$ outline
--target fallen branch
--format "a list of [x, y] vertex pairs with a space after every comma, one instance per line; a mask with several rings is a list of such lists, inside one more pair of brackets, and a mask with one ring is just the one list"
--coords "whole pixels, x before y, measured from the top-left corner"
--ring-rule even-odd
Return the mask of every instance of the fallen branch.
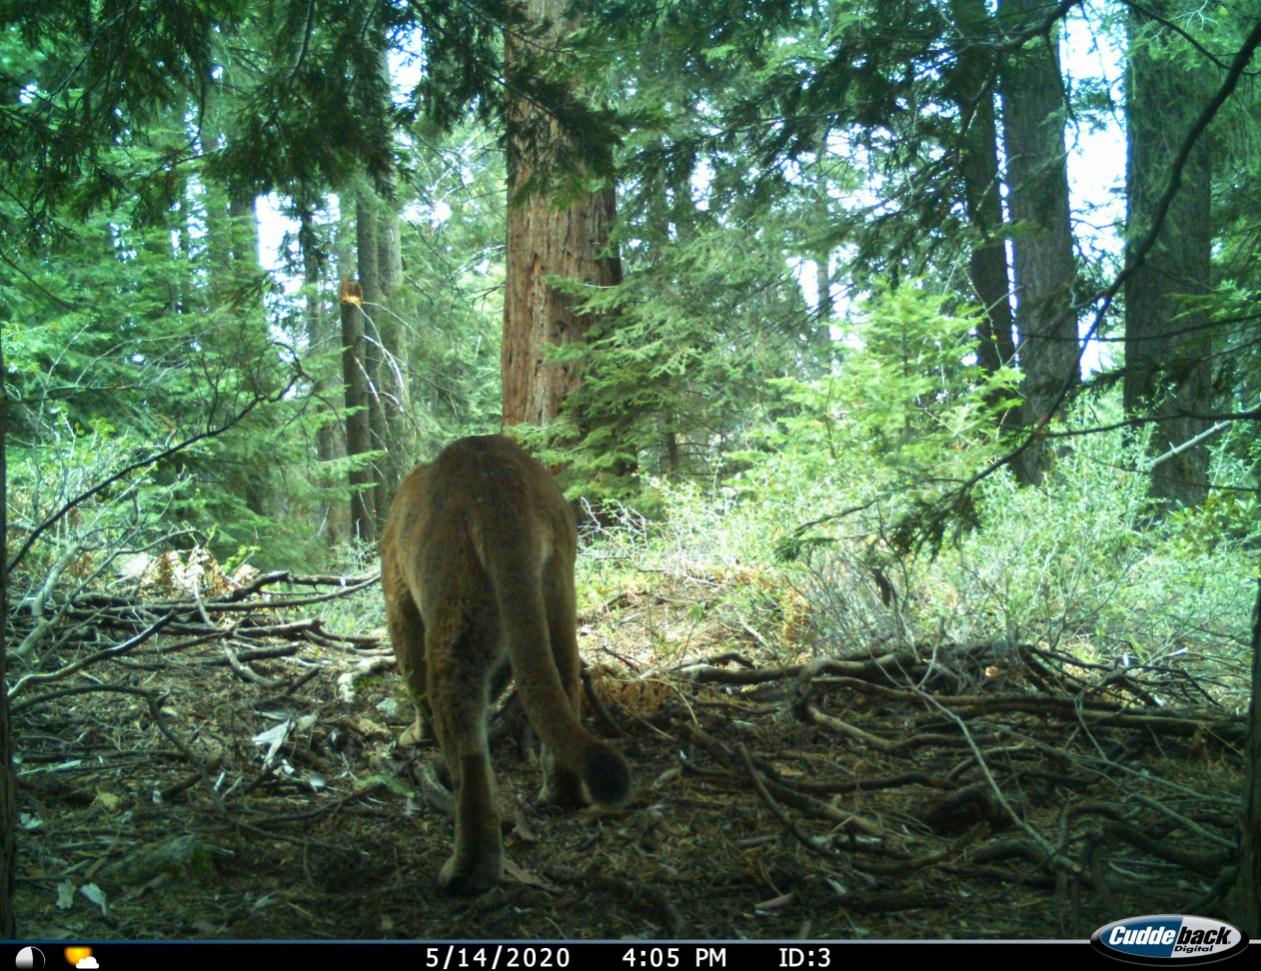
[[[120, 656], [139, 646], [163, 629], [173, 618], [169, 615], [162, 618], [137, 635], [122, 643], [79, 660], [53, 672], [37, 672], [23, 676], [7, 694], [10, 702], [30, 684], [46, 683], [61, 680], [95, 663]], [[10, 707], [11, 712], [17, 712], [21, 707]]]
[[284, 686], [284, 682], [269, 679], [257, 673], [242, 662], [230, 645], [224, 645], [223, 650], [225, 660], [236, 674], [244, 680], [260, 685], [270, 690], [276, 690]]
[[747, 750], [743, 743], [737, 743], [737, 751], [756, 792], [763, 803], [780, 822], [789, 833], [809, 852], [833, 862], [845, 861], [845, 857], [804, 834], [778, 803], [770, 794], [763, 782], [760, 774], [754, 766]]

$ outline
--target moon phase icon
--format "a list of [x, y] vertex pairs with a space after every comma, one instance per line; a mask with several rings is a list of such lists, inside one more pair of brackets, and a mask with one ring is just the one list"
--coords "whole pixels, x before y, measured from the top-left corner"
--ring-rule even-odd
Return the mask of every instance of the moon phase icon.
[[45, 965], [44, 955], [38, 947], [26, 946], [18, 951], [15, 962], [16, 968], [22, 971], [29, 969], [43, 969]]

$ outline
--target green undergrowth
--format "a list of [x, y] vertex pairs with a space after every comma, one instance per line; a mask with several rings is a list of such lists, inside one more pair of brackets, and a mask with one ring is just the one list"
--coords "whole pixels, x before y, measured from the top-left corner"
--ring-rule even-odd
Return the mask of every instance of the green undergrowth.
[[1067, 439], [1041, 486], [1021, 488], [1006, 471], [991, 475], [972, 490], [969, 523], [957, 523], [937, 550], [898, 551], [891, 539], [897, 501], [852, 502], [862, 492], [861, 469], [834, 467], [827, 476], [763, 478], [711, 489], [652, 483], [666, 510], [662, 519], [649, 520], [624, 507], [605, 512], [605, 525], [587, 528], [579, 561], [580, 603], [589, 608], [629, 589], [649, 591], [680, 583], [700, 584], [711, 591], [702, 601], [709, 618], [734, 630], [758, 631], [766, 645], [785, 658], [844, 654], [875, 646], [935, 647], [949, 645], [1034, 646], [1064, 651], [1083, 660], [1125, 667], [1147, 664], [1187, 664], [1222, 685], [1222, 700], [1246, 705], [1249, 620], [1256, 592], [1258, 540], [1254, 502], [1216, 498], [1196, 509], [1160, 514], [1147, 499], [1141, 467], [1145, 446], [1112, 432]]

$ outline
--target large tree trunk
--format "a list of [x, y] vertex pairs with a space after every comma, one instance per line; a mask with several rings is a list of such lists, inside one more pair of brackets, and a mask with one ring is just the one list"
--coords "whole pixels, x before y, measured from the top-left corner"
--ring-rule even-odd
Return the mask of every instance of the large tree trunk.
[[380, 283], [377, 215], [374, 196], [367, 187], [361, 187], [356, 196], [356, 238], [358, 277], [363, 302], [358, 308], [364, 334], [363, 366], [367, 395], [367, 419], [371, 449], [384, 453], [373, 462], [370, 472], [373, 483], [372, 508], [382, 517], [388, 503], [382, 466], [388, 439], [381, 393], [381, 377], [384, 357], [378, 322], [384, 311]]
[[[1024, 484], [1037, 484], [1047, 468], [1049, 453], [1039, 433], [1054, 416], [1065, 392], [1079, 383], [1077, 322], [1073, 303], [1076, 277], [1070, 216], [1064, 128], [1064, 106], [1058, 50], [1058, 32], [1053, 26], [1047, 35], [1034, 38], [1008, 57], [1002, 72], [1003, 109], [1009, 212], [1017, 230], [1013, 239], [1019, 361], [1023, 370], [1021, 422], [1035, 438], [1014, 463], [1017, 476]], [[1046, 17], [1043, 0], [1000, 0], [998, 11], [1005, 33], [1015, 35]]]
[[[255, 207], [255, 196], [248, 194], [233, 194], [228, 203], [231, 258], [241, 283], [248, 283], [260, 276], [258, 222]], [[260, 295], [254, 308], [260, 313], [265, 312]]]
[[[268, 349], [270, 337], [262, 280], [264, 275], [259, 258], [259, 230], [253, 190], [230, 186], [223, 178], [205, 178], [201, 203], [204, 208], [206, 246], [208, 258], [208, 308], [214, 335], [200, 334], [216, 346], [232, 349], [242, 375], [256, 374], [257, 390], [270, 379], [263, 373], [264, 362], [274, 358]], [[242, 73], [229, 56], [219, 79], [208, 82], [202, 136], [204, 150], [214, 153], [227, 145], [230, 111], [235, 110], [230, 95]], [[265, 517], [274, 506], [271, 469], [258, 463], [233, 470], [234, 487], [254, 514]]]
[[994, 62], [989, 50], [994, 40], [993, 24], [982, 0], [950, 0], [951, 13], [962, 41], [957, 44], [955, 68], [949, 87], [965, 126], [961, 134], [959, 168], [963, 183], [967, 214], [975, 235], [969, 259], [969, 278], [985, 313], [978, 330], [978, 363], [990, 374], [1013, 362], [1015, 355], [1003, 221], [999, 192], [1000, 184], [994, 104]]
[[378, 222], [378, 266], [382, 308], [377, 317], [384, 358], [380, 380], [387, 452], [383, 467], [383, 477], [388, 493], [392, 494], [417, 459], [413, 454], [415, 443], [410, 433], [411, 415], [401, 323], [405, 304], [403, 286], [401, 227], [394, 198], [394, 181], [392, 171], [382, 190]]
[[[616, 214], [614, 187], [584, 193], [562, 209], [543, 193], [533, 193], [522, 200], [520, 194], [549, 138], [556, 143], [564, 137], [557, 125], [530, 99], [510, 94], [510, 119], [514, 130], [535, 132], [534, 139], [510, 138], [508, 156], [509, 197], [506, 282], [502, 360], [504, 427], [519, 423], [545, 424], [558, 415], [564, 398], [580, 381], [576, 367], [546, 362], [544, 347], [582, 341], [594, 318], [574, 312], [575, 299], [547, 284], [547, 276], [575, 279], [596, 286], [610, 286], [621, 282], [620, 259], [607, 255], [610, 230]], [[547, 45], [557, 42], [575, 27], [574, 21], [563, 19], [568, 0], [526, 0], [521, 6], [532, 25], [544, 25], [543, 33], [523, 42], [521, 33], [508, 33], [504, 56], [509, 69], [524, 55], [524, 43]], [[537, 138], [538, 131], [548, 131], [548, 138]]]
[[[1211, 151], [1207, 135], [1202, 135], [1191, 153], [1156, 242], [1125, 284], [1125, 353], [1124, 406], [1128, 414], [1171, 416], [1153, 426], [1152, 454], [1169, 456], [1152, 468], [1151, 495], [1170, 503], [1197, 504], [1207, 496], [1208, 452], [1202, 443], [1167, 454], [1205, 431], [1206, 420], [1185, 415], [1208, 413], [1211, 403], [1210, 343], [1207, 312], [1186, 299], [1204, 296], [1210, 289], [1210, 199]], [[1177, 5], [1169, 0], [1157, 0], [1129, 11], [1129, 53], [1127, 77], [1127, 261], [1133, 259], [1132, 247], [1152, 228], [1155, 206], [1169, 184], [1171, 163], [1205, 102], [1208, 80], [1198, 52], [1188, 53], [1174, 32], [1147, 17], [1176, 18]]]
[[383, 181], [381, 195], [366, 188], [359, 190], [356, 211], [359, 278], [363, 288], [366, 319], [368, 364], [372, 396], [371, 424], [374, 447], [384, 453], [375, 465], [378, 492], [377, 509], [383, 513], [394, 490], [415, 460], [406, 428], [408, 417], [408, 395], [404, 373], [400, 316], [402, 267], [400, 222], [390, 197], [393, 192], [393, 176], [390, 172]]
[[1252, 686], [1246, 750], [1245, 775], [1240, 854], [1236, 879], [1230, 898], [1228, 915], [1237, 926], [1254, 940], [1261, 936], [1261, 581], [1259, 583], [1252, 621]]
[[398, 298], [401, 288], [401, 230], [394, 197], [396, 180], [390, 98], [391, 84], [384, 27], [378, 26], [371, 34], [378, 51], [360, 90], [360, 108], [375, 135], [371, 156], [365, 156], [365, 167], [371, 171], [371, 186], [366, 178], [358, 191], [356, 201], [357, 249], [360, 284], [363, 288], [367, 359], [371, 395], [369, 421], [374, 447], [382, 453], [374, 464], [377, 515], [384, 516], [390, 496], [414, 460], [405, 431], [407, 394], [401, 357], [401, 334]]
[[[16, 871], [16, 784], [12, 766], [11, 725], [7, 700], [7, 674], [5, 631], [7, 624], [7, 471], [5, 463], [5, 445], [7, 422], [7, 397], [0, 386], [0, 937], [11, 939], [16, 937], [14, 902]], [[6, 374], [2, 348], [0, 344], [0, 375]]]
[[[365, 335], [362, 290], [357, 284], [343, 278], [340, 290], [343, 374], [347, 415], [345, 421], [346, 446], [347, 456], [352, 457], [371, 451], [372, 441], [369, 415], [370, 395], [367, 369], [365, 363]], [[374, 487], [375, 482], [372, 467], [364, 466], [349, 471], [351, 523], [350, 528], [351, 538], [374, 543], [377, 535], [377, 521]]]

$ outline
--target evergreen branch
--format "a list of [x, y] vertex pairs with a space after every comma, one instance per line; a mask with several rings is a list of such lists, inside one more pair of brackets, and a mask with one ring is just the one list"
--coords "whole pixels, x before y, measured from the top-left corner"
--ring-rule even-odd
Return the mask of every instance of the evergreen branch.
[[[1197, 51], [1218, 67], [1224, 69], [1228, 68], [1227, 63], [1218, 55], [1209, 50], [1187, 31], [1171, 20], [1159, 14], [1150, 8], [1133, 0], [1122, 0], [1125, 6], [1178, 35]], [[1258, 72], [1245, 72], [1246, 76], [1253, 77], [1257, 76]]]
[[[1131, 253], [1126, 266], [1103, 295], [1109, 305], [1126, 281], [1143, 265], [1162, 228], [1173, 200], [1181, 186], [1183, 173], [1191, 154], [1203, 133], [1233, 92], [1257, 47], [1261, 44], [1261, 19], [1259, 19], [1233, 60], [1225, 80], [1194, 122], [1188, 132], [1171, 167], [1169, 181], [1156, 207], [1152, 224]], [[1101, 321], [1106, 306], [1101, 308], [1086, 336], [1087, 341]]]
[[305, 24], [301, 49], [293, 65], [288, 79], [290, 83], [294, 82], [308, 54], [313, 33], [315, 12], [315, 5], [314, 0], [308, 0]]
[[76, 507], [99, 494], [131, 473], [164, 460], [187, 449], [200, 442], [215, 438], [239, 424], [262, 403], [275, 403], [283, 399], [298, 381], [296, 374], [281, 390], [270, 396], [256, 394], [244, 408], [221, 425], [198, 433], [184, 440], [129, 464], [90, 488], [67, 501], [62, 507], [32, 530], [14, 557], [7, 565], [6, 573], [11, 575], [39, 537]]
[[69, 311], [77, 311], [79, 308], [64, 299], [46, 288], [4, 250], [0, 250], [0, 259], [26, 280], [33, 287], [40, 293], [63, 309]]
[[[1132, 337], [1128, 339], [1135, 343], [1140, 343], [1172, 337], [1183, 337], [1204, 332], [1216, 333], [1225, 331], [1240, 336], [1248, 333], [1261, 319], [1261, 310], [1254, 313], [1217, 317], [1204, 322], [1167, 330], [1158, 335]], [[1095, 336], [1091, 339], [1101, 344], [1124, 344], [1127, 338], [1123, 335], [1114, 337]], [[1232, 325], [1239, 325], [1231, 331], [1225, 330]]]
[[[1261, 20], [1258, 20], [1241, 49], [1237, 52], [1226, 78], [1191, 126], [1171, 166], [1168, 183], [1155, 208], [1155, 213], [1151, 226], [1131, 251], [1124, 267], [1105, 291], [1098, 296], [1100, 304], [1090, 325], [1082, 339], [1075, 367], [1079, 368], [1086, 346], [1093, 338], [1116, 297], [1130, 277], [1143, 266], [1163, 227], [1173, 200], [1181, 186], [1183, 173], [1193, 150], [1210, 123], [1232, 93], [1257, 47], [1261, 44]], [[1066, 383], [1057, 397], [1052, 410], [1057, 410], [1063, 404], [1072, 383]]]

